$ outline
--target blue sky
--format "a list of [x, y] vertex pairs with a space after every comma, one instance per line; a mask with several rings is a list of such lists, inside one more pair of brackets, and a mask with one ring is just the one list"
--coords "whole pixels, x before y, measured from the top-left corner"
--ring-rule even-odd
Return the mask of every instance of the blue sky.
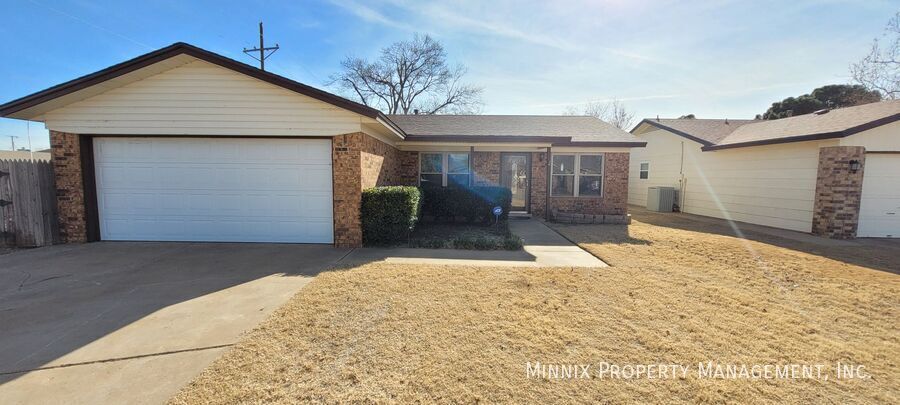
[[[398, 0], [370, 1], [336, 0], [308, 1], [188, 1], [1, 0], [0, 33], [4, 41], [0, 55], [0, 102], [5, 102], [182, 40], [244, 62], [253, 63], [240, 50], [255, 44], [257, 21], [265, 20], [267, 40], [280, 43], [282, 49], [266, 62], [268, 70], [320, 88], [346, 55], [374, 57], [382, 46], [426, 32], [444, 43], [452, 61], [469, 66], [468, 81], [483, 87], [486, 114], [559, 114], [569, 105], [618, 98], [639, 117], [671, 117], [694, 112], [699, 118], [750, 118], [766, 109], [771, 102], [807, 92], [821, 85], [848, 82], [848, 65], [864, 56], [873, 38], [880, 35], [889, 17], [900, 8], [899, 2], [878, 0], [706, 1], [597, 0], [591, 1], [452, 1]], [[0, 149], [10, 148], [9, 135], [18, 135], [17, 145], [26, 145], [26, 122], [0, 118]], [[40, 122], [30, 124], [34, 149], [48, 148], [47, 133]]]

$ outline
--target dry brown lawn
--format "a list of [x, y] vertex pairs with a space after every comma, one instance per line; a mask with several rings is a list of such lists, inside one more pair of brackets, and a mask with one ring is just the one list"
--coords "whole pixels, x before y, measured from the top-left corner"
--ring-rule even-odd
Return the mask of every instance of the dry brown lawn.
[[[173, 403], [308, 402], [602, 402], [676, 402], [737, 403], [760, 402], [900, 403], [900, 276], [892, 272], [900, 263], [900, 243], [881, 241], [812, 244], [749, 232], [746, 239], [734, 238], [727, 227], [640, 212], [630, 227], [594, 225], [558, 226], [559, 231], [614, 266], [606, 269], [479, 268], [372, 264], [349, 270], [323, 273], [175, 397]], [[688, 378], [619, 380], [606, 378], [552, 380], [526, 377], [526, 362], [557, 363], [597, 364], [604, 362], [623, 364], [676, 363], [692, 367]], [[772, 380], [704, 379], [696, 376], [696, 363], [708, 361], [724, 364], [827, 364], [829, 379]], [[837, 380], [831, 366], [838, 362], [863, 364], [871, 379]]]

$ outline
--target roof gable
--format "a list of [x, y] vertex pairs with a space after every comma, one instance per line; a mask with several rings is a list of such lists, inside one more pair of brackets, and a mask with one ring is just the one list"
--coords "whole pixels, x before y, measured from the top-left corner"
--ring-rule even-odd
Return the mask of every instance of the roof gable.
[[[91, 74], [63, 83], [7, 103], [0, 106], [0, 116], [27, 119], [40, 115], [44, 111], [37, 107], [48, 104], [55, 109], [68, 104], [176, 67], [199, 59], [336, 106], [370, 118], [380, 119], [393, 129], [401, 132], [378, 110], [292, 80], [185, 43], [177, 43], [167, 47], [148, 53]], [[62, 99], [62, 103], [52, 101]]]
[[753, 122], [753, 120], [706, 119], [645, 119], [631, 132], [634, 132], [643, 125], [647, 125], [668, 131], [706, 146], [715, 144], [733, 132], [739, 127]]

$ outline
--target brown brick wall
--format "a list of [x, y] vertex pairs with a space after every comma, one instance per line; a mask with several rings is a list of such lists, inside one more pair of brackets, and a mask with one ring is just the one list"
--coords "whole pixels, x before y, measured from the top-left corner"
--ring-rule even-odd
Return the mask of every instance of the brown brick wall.
[[[860, 203], [865, 162], [865, 148], [860, 146], [837, 146], [820, 148], [813, 217], [812, 233], [836, 239], [855, 238], [858, 225]], [[850, 160], [859, 160], [860, 168], [855, 172], [850, 172]]]
[[571, 213], [597, 215], [623, 215], [627, 213], [627, 200], [629, 153], [604, 153], [604, 178], [602, 196], [598, 198], [586, 197], [551, 197], [550, 205], [551, 211], [556, 211], [564, 213]]
[[400, 163], [400, 167], [399, 184], [409, 186], [418, 186], [419, 164], [419, 152], [409, 151], [399, 151]]
[[360, 149], [362, 170], [361, 175], [362, 189], [380, 186], [396, 185], [400, 183], [401, 167], [400, 152], [395, 148], [373, 137], [363, 134], [357, 134], [357, 136], [362, 135], [361, 139], [362, 145]]
[[533, 216], [542, 218], [546, 218], [546, 198], [548, 189], [546, 172], [548, 163], [547, 164], [546, 153], [535, 152], [531, 154], [531, 166], [530, 211]]
[[358, 247], [362, 245], [362, 234], [360, 218], [360, 209], [362, 190], [373, 187], [399, 184], [401, 177], [401, 166], [400, 152], [393, 147], [363, 133], [352, 133], [333, 137], [334, 242], [337, 247]]
[[54, 131], [50, 131], [51, 154], [54, 168], [60, 232], [60, 238], [63, 243], [82, 243], [87, 241], [85, 203], [80, 144], [79, 135]]
[[479, 186], [484, 186], [499, 185], [500, 181], [500, 152], [479, 152], [475, 151], [472, 157], [472, 164], [475, 176], [474, 185]]

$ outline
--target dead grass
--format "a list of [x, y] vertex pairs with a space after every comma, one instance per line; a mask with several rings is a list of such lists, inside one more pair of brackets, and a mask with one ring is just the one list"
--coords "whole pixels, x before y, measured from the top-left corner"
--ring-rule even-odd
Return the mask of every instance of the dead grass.
[[[558, 230], [615, 266], [603, 270], [476, 268], [372, 264], [355, 269], [322, 274], [173, 399], [172, 403], [315, 402], [685, 402], [726, 403], [769, 402], [900, 403], [900, 276], [882, 270], [900, 262], [900, 245], [827, 247], [829, 258], [809, 252], [823, 247], [752, 234], [749, 241], [726, 236], [727, 230], [689, 223], [661, 224], [659, 217], [640, 217], [629, 227], [593, 225], [560, 226]], [[871, 380], [712, 380], [699, 378], [648, 380], [547, 380], [525, 378], [525, 363], [675, 363], [691, 365], [708, 360], [724, 363], [828, 364], [839, 362], [864, 364]]]

